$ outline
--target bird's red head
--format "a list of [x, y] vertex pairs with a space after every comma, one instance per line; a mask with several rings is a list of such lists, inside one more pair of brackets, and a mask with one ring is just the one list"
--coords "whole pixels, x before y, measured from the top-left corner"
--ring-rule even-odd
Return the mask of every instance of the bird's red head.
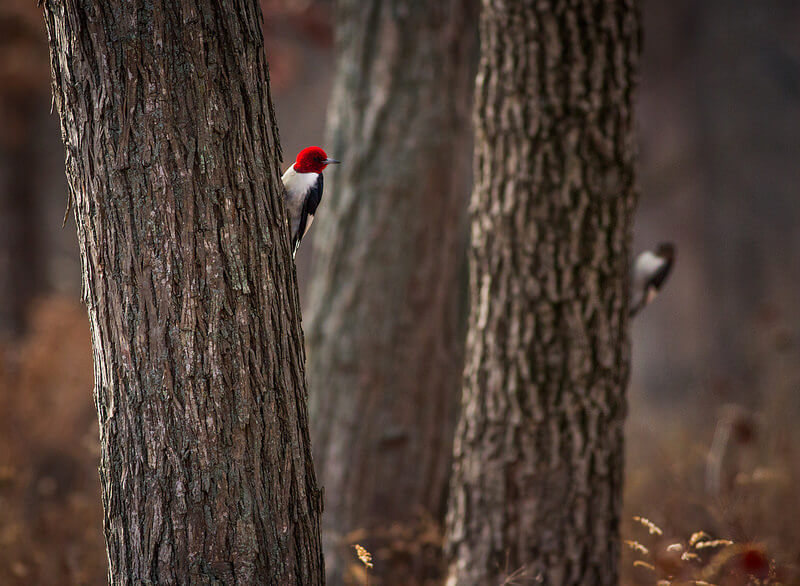
[[301, 173], [320, 173], [329, 164], [335, 164], [340, 162], [328, 157], [322, 148], [316, 146], [312, 146], [301, 150], [297, 156], [294, 166], [295, 171]]

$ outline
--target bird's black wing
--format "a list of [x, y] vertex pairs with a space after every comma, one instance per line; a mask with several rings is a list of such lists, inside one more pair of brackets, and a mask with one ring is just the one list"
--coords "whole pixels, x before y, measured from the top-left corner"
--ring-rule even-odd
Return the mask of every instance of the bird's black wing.
[[663, 285], [672, 270], [673, 258], [666, 258], [661, 265], [650, 277], [644, 286], [644, 290], [639, 292], [634, 295], [634, 303], [630, 311], [630, 317], [633, 317], [654, 299], [657, 293]]
[[661, 288], [671, 271], [673, 263], [672, 257], [664, 260], [662, 265], [652, 276], [647, 286], [654, 287], [657, 291]]
[[311, 223], [322, 198], [323, 188], [323, 175], [320, 173], [315, 183], [311, 188], [305, 197], [300, 215], [300, 220], [297, 232], [295, 235], [293, 244], [293, 252], [295, 255], [299, 247], [300, 243]]

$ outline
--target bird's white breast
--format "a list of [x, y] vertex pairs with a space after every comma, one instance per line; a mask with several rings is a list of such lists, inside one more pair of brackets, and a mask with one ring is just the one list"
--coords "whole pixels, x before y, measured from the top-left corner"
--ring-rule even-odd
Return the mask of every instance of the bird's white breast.
[[665, 262], [663, 258], [649, 251], [642, 252], [636, 260], [634, 271], [634, 279], [636, 283], [642, 283], [648, 279], [663, 266], [664, 262]]
[[311, 172], [307, 173], [299, 173], [295, 171], [294, 164], [288, 168], [282, 177], [282, 181], [287, 191], [287, 196], [291, 199], [297, 198], [302, 202], [309, 190], [314, 186], [317, 181], [319, 174]]
[[[281, 178], [286, 191], [285, 198], [285, 205], [290, 218], [291, 229], [293, 234], [296, 232], [299, 226], [301, 213], [305, 199], [310, 189], [316, 184], [319, 174], [311, 172], [307, 173], [299, 173], [295, 171], [293, 163]], [[306, 228], [306, 232], [310, 226], [313, 216], [307, 221]]]

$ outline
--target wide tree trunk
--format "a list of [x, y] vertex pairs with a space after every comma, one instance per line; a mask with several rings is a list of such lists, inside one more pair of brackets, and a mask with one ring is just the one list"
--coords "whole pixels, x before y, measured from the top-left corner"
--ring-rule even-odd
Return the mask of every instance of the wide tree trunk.
[[462, 586], [496, 584], [506, 578], [555, 585], [616, 583], [619, 550], [618, 529], [622, 491], [625, 394], [629, 365], [627, 280], [631, 226], [636, 197], [634, 165], [636, 156], [632, 104], [640, 42], [640, 19], [636, 0], [527, 1], [502, 3], [484, 0], [481, 18], [481, 55], [476, 91], [476, 177], [471, 206], [470, 311], [461, 417], [456, 435], [455, 456], [448, 517], [449, 584]]
[[325, 489], [326, 507], [323, 524], [329, 582], [340, 583], [347, 559], [354, 560], [348, 535], [356, 536], [376, 553], [376, 574], [383, 584], [411, 584], [440, 562], [439, 543], [412, 554], [421, 531], [440, 526], [443, 516], [462, 368], [465, 313], [466, 215], [469, 187], [470, 130], [469, 121], [477, 46], [477, 1], [378, 0], [338, 2], [337, 27], [338, 58], [326, 149], [345, 163], [333, 171], [313, 231], [316, 263], [310, 293], [308, 334], [312, 424], [316, 460]]
[[102, 447], [100, 470], [111, 583], [116, 584], [316, 584], [323, 583], [319, 519], [321, 504], [310, 456], [300, 315], [279, 180], [279, 143], [269, 89], [257, 0], [222, 4], [209, 0], [131, 0], [102, 3], [86, 0], [45, 0], [45, 16], [50, 39], [55, 101], [60, 113], [83, 267], [84, 298], [88, 306], [94, 350], [95, 388]]

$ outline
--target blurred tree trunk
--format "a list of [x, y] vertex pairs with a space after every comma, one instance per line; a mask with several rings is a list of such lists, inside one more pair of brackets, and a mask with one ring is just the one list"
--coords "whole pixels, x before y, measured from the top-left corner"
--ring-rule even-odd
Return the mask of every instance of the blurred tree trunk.
[[34, 188], [37, 172], [42, 168], [36, 158], [37, 124], [43, 99], [48, 94], [47, 54], [40, 12], [36, 4], [25, 0], [4, 0], [0, 5], [0, 337], [17, 337], [24, 331], [29, 302], [41, 292], [45, 284], [44, 242], [37, 208], [38, 198]]
[[443, 517], [463, 359], [466, 210], [469, 181], [470, 134], [469, 119], [477, 41], [477, 1], [345, 0], [338, 4], [337, 27], [338, 65], [330, 111], [328, 151], [345, 163], [333, 171], [314, 231], [316, 263], [310, 292], [308, 337], [312, 424], [316, 456], [327, 499], [323, 527], [329, 583], [340, 584], [347, 560], [354, 560], [348, 533], [363, 528], [369, 538], [356, 537], [375, 551], [382, 584], [410, 584], [434, 568], [441, 570], [440, 542], [417, 554], [397, 551], [417, 544], [422, 531], [439, 528]]
[[[712, 336], [709, 365], [718, 374], [725, 399], [752, 404], [759, 394], [753, 392], [753, 329], [775, 314], [789, 331], [800, 331], [800, 307], [796, 301], [800, 282], [800, 199], [797, 192], [800, 179], [800, 60], [796, 51], [800, 18], [798, 3], [792, 0], [771, 0], [750, 5], [726, 0], [710, 0], [691, 7], [693, 28], [698, 29], [690, 69], [692, 128], [697, 134], [701, 189], [697, 214], [702, 217], [700, 251], [703, 258], [704, 296], [709, 302], [702, 308]], [[725, 386], [742, 381], [738, 389]]]
[[484, 1], [481, 19], [481, 57], [477, 79], [475, 185], [471, 202], [470, 312], [461, 418], [457, 429], [448, 521], [449, 584], [462, 586], [496, 584], [506, 579], [563, 585], [616, 584], [619, 548], [618, 529], [622, 492], [625, 391], [629, 370], [627, 286], [630, 235], [636, 198], [634, 163], [636, 158], [632, 103], [640, 41], [639, 11], [635, 0], [557, 0], [500, 4]]
[[26, 92], [18, 93], [16, 88], [6, 86], [0, 89], [0, 146], [0, 337], [17, 337], [24, 332], [29, 303], [42, 290], [44, 283], [44, 265], [35, 194], [33, 187], [33, 176], [36, 171], [34, 148], [36, 137], [33, 130], [36, 120], [36, 108], [41, 105], [37, 95]]
[[321, 504], [310, 457], [300, 314], [279, 184], [279, 144], [269, 89], [257, 0], [239, 1], [235, 9], [207, 0], [95, 3], [45, 0], [45, 16], [51, 45], [55, 101], [60, 113], [83, 266], [83, 280], [93, 339], [97, 404], [102, 448], [100, 471], [112, 584], [319, 584], [323, 582], [319, 519]]

